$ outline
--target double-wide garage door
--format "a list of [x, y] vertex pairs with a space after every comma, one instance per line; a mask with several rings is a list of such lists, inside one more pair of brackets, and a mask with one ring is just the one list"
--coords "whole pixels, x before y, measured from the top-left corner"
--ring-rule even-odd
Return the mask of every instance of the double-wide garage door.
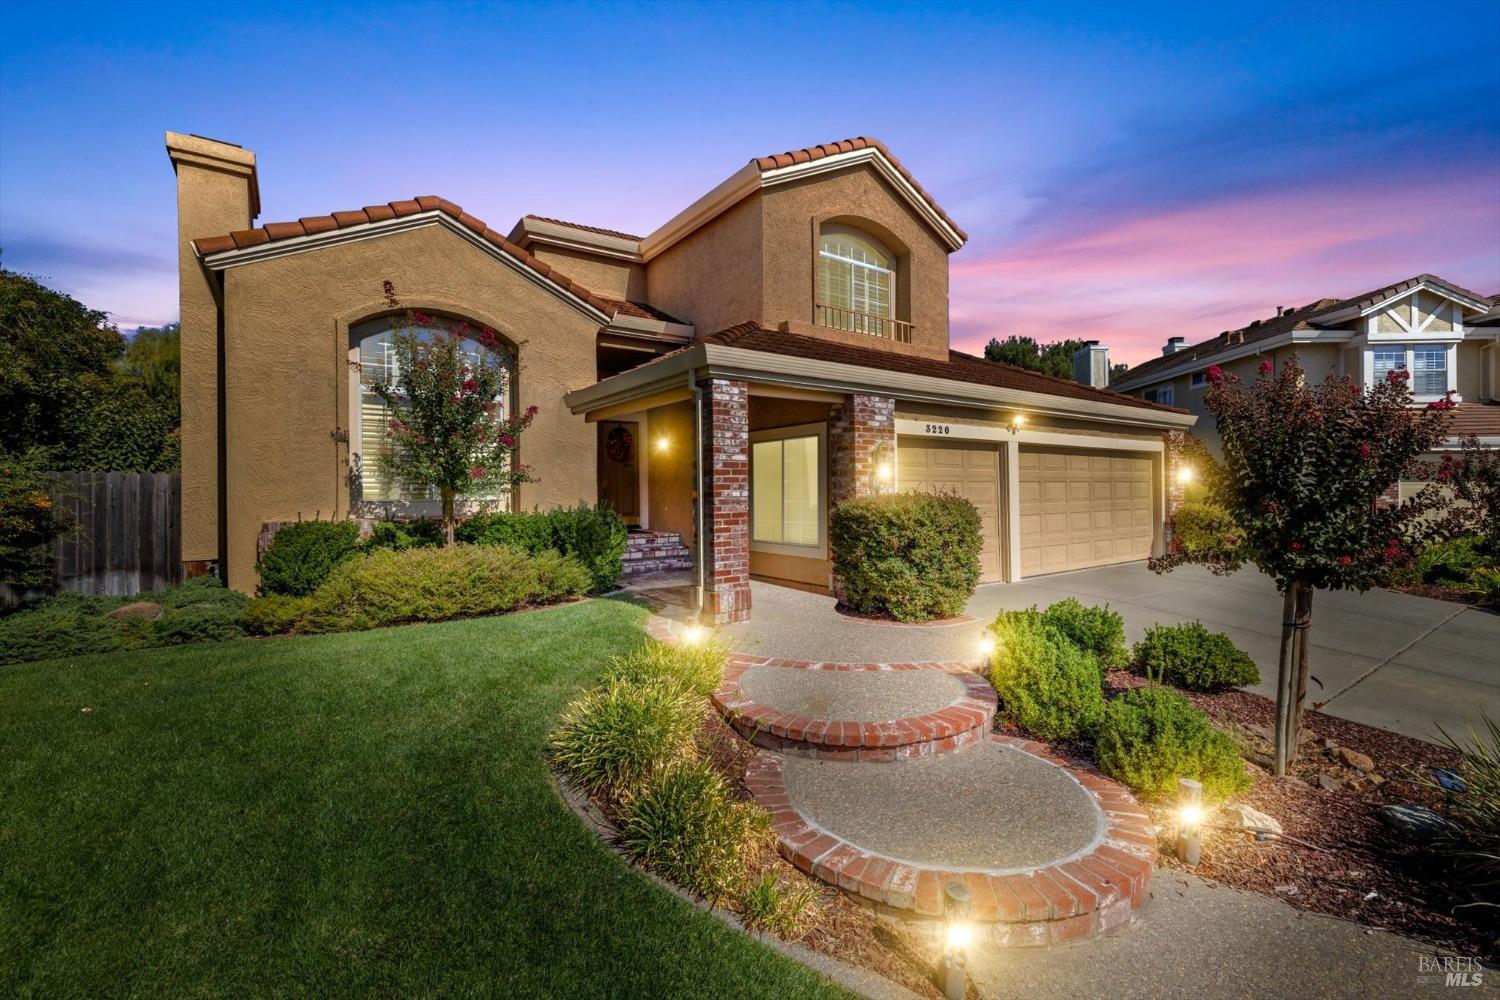
[[1151, 552], [1154, 532], [1153, 515], [1152, 461], [1150, 457], [1090, 450], [1023, 448], [1019, 453], [1020, 565], [1022, 577], [1147, 558]]
[[1020, 447], [1017, 499], [1004, 496], [998, 446], [981, 442], [902, 438], [897, 448], [900, 489], [956, 493], [972, 501], [980, 512], [983, 535], [981, 582], [1002, 580], [1002, 525], [1009, 502], [1019, 503], [1019, 567], [1022, 577], [1148, 558], [1154, 537], [1154, 495], [1151, 458], [1145, 455], [1084, 449]]

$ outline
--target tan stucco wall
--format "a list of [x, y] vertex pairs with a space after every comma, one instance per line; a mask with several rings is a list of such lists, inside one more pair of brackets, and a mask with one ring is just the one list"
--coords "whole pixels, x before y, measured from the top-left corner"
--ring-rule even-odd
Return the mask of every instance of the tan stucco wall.
[[521, 486], [518, 506], [547, 508], [597, 500], [595, 428], [566, 410], [562, 394], [593, 382], [596, 323], [447, 230], [434, 226], [237, 267], [225, 272], [228, 541], [228, 583], [245, 591], [255, 587], [255, 541], [262, 522], [347, 515], [350, 504], [347, 475], [350, 447], [333, 439], [334, 431], [346, 431], [357, 449], [357, 428], [351, 427], [348, 327], [383, 311], [381, 280], [392, 279], [405, 306], [458, 314], [489, 325], [520, 346], [516, 407], [539, 406], [537, 417], [521, 442], [521, 458], [541, 481]]
[[529, 250], [536, 258], [560, 270], [563, 274], [592, 291], [604, 295], [636, 302], [646, 301], [647, 290], [644, 265], [589, 255], [565, 249], [535, 244]]
[[[648, 519], [651, 530], [676, 532], [691, 549], [694, 543], [693, 513], [695, 425], [693, 402], [686, 401], [652, 409], [646, 414], [649, 449], [647, 455]], [[659, 449], [657, 442], [666, 440], [666, 450]]]
[[1457, 389], [1460, 397], [1466, 401], [1480, 401], [1483, 397], [1483, 387], [1484, 383], [1482, 367], [1484, 360], [1480, 343], [1472, 341], [1462, 341], [1456, 347], [1456, 365]]
[[649, 262], [647, 266], [647, 299], [653, 306], [682, 321], [695, 325], [699, 334], [709, 334], [743, 322], [761, 319], [762, 260], [761, 195], [756, 192]]
[[[763, 247], [765, 280], [761, 313], [763, 321], [774, 327], [784, 321], [812, 323], [815, 318], [818, 226], [823, 222], [834, 221], [866, 230], [898, 254], [897, 317], [914, 324], [913, 339], [914, 353], [946, 360], [948, 347], [948, 262], [946, 250], [928, 225], [868, 166], [863, 165], [770, 188], [763, 195], [764, 234]], [[872, 349], [880, 349], [880, 338], [866, 338]]]

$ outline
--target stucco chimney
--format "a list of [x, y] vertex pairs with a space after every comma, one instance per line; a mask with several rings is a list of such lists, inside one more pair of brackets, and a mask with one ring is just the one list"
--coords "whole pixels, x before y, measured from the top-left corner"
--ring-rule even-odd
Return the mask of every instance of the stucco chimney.
[[1107, 388], [1109, 380], [1109, 372], [1108, 349], [1097, 341], [1087, 341], [1075, 351], [1072, 358], [1074, 377], [1078, 383], [1098, 388]]
[[211, 275], [199, 262], [191, 241], [250, 228], [260, 209], [255, 154], [238, 146], [193, 135], [167, 132], [164, 140], [177, 180], [179, 279], [179, 314], [181, 325], [182, 484], [181, 505], [182, 559], [188, 574], [196, 575], [217, 567], [222, 573], [221, 504], [219, 457], [221, 442], [218, 390], [220, 331], [217, 291]]
[[1173, 354], [1179, 351], [1186, 349], [1185, 337], [1181, 336], [1174, 336], [1169, 338], [1162, 352], [1164, 356]]

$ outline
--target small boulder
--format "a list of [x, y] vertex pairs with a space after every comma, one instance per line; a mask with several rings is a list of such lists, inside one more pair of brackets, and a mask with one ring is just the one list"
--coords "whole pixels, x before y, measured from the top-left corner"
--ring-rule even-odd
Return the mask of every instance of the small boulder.
[[1372, 772], [1376, 768], [1373, 761], [1369, 756], [1346, 747], [1340, 747], [1337, 752], [1338, 759], [1347, 766], [1364, 773]]
[[1237, 826], [1242, 829], [1266, 831], [1278, 834], [1282, 832], [1282, 827], [1278, 820], [1271, 816], [1242, 803], [1236, 803], [1224, 807], [1223, 813]]
[[164, 612], [160, 605], [149, 601], [138, 601], [123, 605], [107, 613], [106, 617], [117, 621], [132, 620], [156, 620], [161, 618]]
[[1332, 752], [1337, 749], [1337, 745], [1334, 740], [1325, 737], [1321, 742], [1321, 746], [1325, 751]]
[[1380, 820], [1395, 831], [1408, 839], [1418, 843], [1427, 843], [1452, 832], [1455, 828], [1449, 820], [1432, 810], [1415, 804], [1382, 805], [1375, 811]]
[[1316, 786], [1320, 789], [1326, 791], [1340, 791], [1344, 787], [1342, 783], [1329, 775], [1320, 773], [1316, 779]]

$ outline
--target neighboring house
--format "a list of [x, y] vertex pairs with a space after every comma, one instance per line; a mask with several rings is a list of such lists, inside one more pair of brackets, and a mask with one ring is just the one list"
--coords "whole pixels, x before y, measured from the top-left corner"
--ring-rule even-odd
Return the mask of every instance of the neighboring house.
[[987, 582], [1141, 558], [1165, 550], [1173, 447], [1195, 419], [1185, 411], [949, 351], [948, 255], [963, 246], [966, 235], [881, 143], [861, 138], [754, 159], [646, 237], [527, 215], [505, 236], [443, 199], [427, 197], [252, 228], [259, 206], [255, 156], [229, 143], [167, 133], [178, 184], [183, 355], [183, 550], [191, 571], [217, 571], [239, 590], [255, 586], [256, 543], [264, 525], [304, 517], [377, 517], [432, 513], [436, 506], [424, 492], [384, 481], [373, 471], [386, 417], [364, 383], [385, 364], [390, 314], [380, 283], [392, 280], [405, 306], [494, 328], [509, 346], [515, 375], [506, 408], [539, 407], [520, 454], [538, 479], [499, 501], [518, 509], [606, 501], [638, 529], [644, 552], [690, 552], [706, 617], [723, 622], [749, 616], [751, 577], [829, 590], [828, 507], [852, 495], [914, 488], [958, 491], [978, 505], [984, 526], [983, 577]]
[[[1112, 389], [1164, 404], [1185, 408], [1201, 418], [1193, 432], [1217, 451], [1219, 435], [1203, 403], [1209, 365], [1217, 365], [1226, 373], [1252, 380], [1264, 358], [1278, 365], [1295, 354], [1310, 379], [1321, 380], [1330, 372], [1349, 375], [1367, 387], [1384, 378], [1391, 369], [1408, 371], [1416, 403], [1425, 404], [1452, 393], [1455, 404], [1451, 436], [1443, 450], [1457, 449], [1460, 436], [1476, 435], [1486, 444], [1500, 446], [1500, 304], [1500, 296], [1485, 296], [1428, 273], [1350, 298], [1322, 299], [1304, 306], [1279, 308], [1276, 315], [1190, 346], [1182, 337], [1170, 337], [1161, 355], [1135, 367], [1109, 382]], [[1418, 484], [1402, 483], [1396, 495], [1407, 496]]]

